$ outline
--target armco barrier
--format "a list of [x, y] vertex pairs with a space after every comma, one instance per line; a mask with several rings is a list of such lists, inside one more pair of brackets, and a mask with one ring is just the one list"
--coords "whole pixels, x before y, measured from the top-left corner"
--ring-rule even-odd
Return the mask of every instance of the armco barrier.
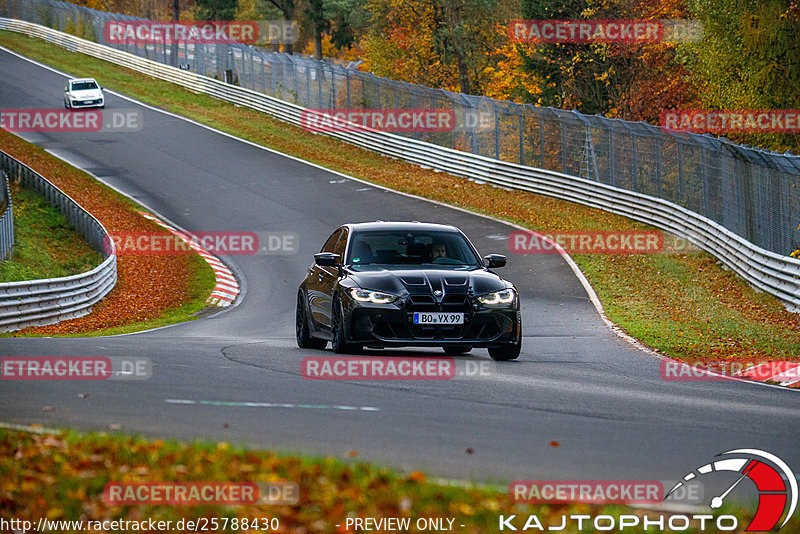
[[6, 257], [13, 247], [14, 241], [13, 210], [13, 206], [9, 188], [8, 177], [4, 172], [0, 171], [0, 262]]
[[101, 223], [68, 196], [36, 172], [0, 150], [0, 171], [5, 171], [9, 180], [18, 181], [24, 187], [37, 192], [58, 208], [76, 230], [94, 249], [103, 254], [104, 260], [99, 266], [87, 272], [67, 277], [4, 283], [0, 283], [0, 331], [12, 331], [31, 326], [50, 324], [88, 314], [93, 306], [112, 290], [117, 280], [116, 253], [114, 249], [108, 254], [104, 249], [104, 242], [113, 243]]
[[[640, 193], [561, 173], [516, 164], [456, 150], [388, 133], [364, 130], [331, 131], [325, 134], [368, 149], [426, 167], [456, 175], [474, 178], [496, 185], [560, 198], [623, 215], [668, 231], [685, 238], [712, 254], [755, 287], [776, 296], [792, 311], [800, 312], [800, 259], [783, 256], [756, 246], [715, 222], [676, 204]], [[258, 92], [136, 56], [39, 25], [14, 19], [0, 19], [0, 29], [15, 31], [56, 44], [74, 52], [79, 52], [120, 65], [153, 77], [172, 82], [198, 93], [206, 94], [225, 101], [258, 110], [300, 127], [303, 108]]]

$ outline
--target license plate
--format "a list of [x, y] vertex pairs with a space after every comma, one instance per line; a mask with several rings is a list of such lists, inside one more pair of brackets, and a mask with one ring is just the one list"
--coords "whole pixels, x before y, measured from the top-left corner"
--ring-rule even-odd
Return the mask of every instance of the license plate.
[[430, 313], [415, 312], [413, 315], [413, 323], [423, 325], [447, 325], [464, 324], [464, 313], [446, 313], [442, 312]]

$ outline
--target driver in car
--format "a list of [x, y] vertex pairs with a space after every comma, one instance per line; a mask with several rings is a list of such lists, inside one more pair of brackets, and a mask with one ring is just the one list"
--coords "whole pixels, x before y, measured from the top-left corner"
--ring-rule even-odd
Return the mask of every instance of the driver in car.
[[447, 258], [447, 250], [445, 244], [440, 242], [435, 242], [431, 244], [430, 256], [432, 262], [438, 258]]

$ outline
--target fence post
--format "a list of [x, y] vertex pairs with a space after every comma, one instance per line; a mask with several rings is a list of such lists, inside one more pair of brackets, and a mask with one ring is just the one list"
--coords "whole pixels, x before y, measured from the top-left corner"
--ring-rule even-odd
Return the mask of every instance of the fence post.
[[346, 77], [346, 93], [347, 105], [347, 109], [351, 109], [351, 93], [350, 82], [349, 69], [345, 69]]
[[657, 190], [658, 197], [662, 198], [662, 174], [661, 161], [662, 163], [661, 154], [661, 139], [659, 135], [656, 139], [656, 168]]
[[492, 106], [493, 106], [495, 121], [494, 119], [495, 142], [495, 159], [500, 160], [499, 153], [499, 113], [497, 107], [492, 100]]
[[638, 145], [637, 138], [636, 134], [631, 134], [632, 144], [632, 191], [638, 191]]
[[561, 172], [568, 175], [567, 162], [567, 138], [564, 121], [559, 119], [561, 138], [561, 153], [562, 167]]
[[544, 128], [543, 119], [541, 115], [537, 114], [539, 124], [540, 136], [539, 140], [540, 148], [540, 167], [545, 169], [545, 153]]
[[614, 138], [614, 128], [609, 124], [607, 128], [608, 132], [609, 145], [608, 147], [609, 169], [609, 184], [615, 187], [616, 175], [616, 158]]
[[687, 204], [685, 196], [685, 184], [683, 160], [683, 142], [679, 140], [678, 143], [678, 167], [679, 189], [679, 202], [683, 202], [682, 205], [686, 206]]
[[709, 218], [710, 213], [709, 202], [709, 190], [707, 164], [707, 147], [701, 147], [701, 166], [703, 190], [703, 208], [704, 212], [702, 215]]

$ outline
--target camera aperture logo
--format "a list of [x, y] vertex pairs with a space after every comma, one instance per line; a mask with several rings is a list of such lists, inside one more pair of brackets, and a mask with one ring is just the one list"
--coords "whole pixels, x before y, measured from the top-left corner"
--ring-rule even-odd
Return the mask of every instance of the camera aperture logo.
[[[664, 502], [687, 502], [688, 490], [691, 486], [710, 487], [706, 482], [726, 481], [719, 490], [713, 492], [713, 497], [702, 500], [712, 511], [720, 509], [728, 497], [747, 479], [754, 484], [758, 494], [758, 508], [744, 532], [762, 532], [779, 530], [785, 526], [797, 510], [798, 498], [798, 483], [795, 474], [781, 458], [769, 452], [758, 449], [742, 448], [719, 453], [713, 461], [700, 466], [684, 475], [664, 496]], [[563, 514], [558, 525], [544, 525], [539, 515], [531, 514], [526, 517], [499, 514], [499, 531], [556, 531], [574, 528], [578, 531], [594, 528], [594, 531], [666, 531], [682, 532], [692, 530], [740, 531], [737, 516], [726, 514], [715, 515], [710, 513], [628, 514], [623, 513], [618, 515], [602, 514]], [[516, 481], [508, 487], [517, 502], [611, 502], [615, 501], [640, 502], [651, 502], [659, 483], [652, 481], [629, 482], [613, 481], [595, 482], [587, 481]], [[624, 498], [622, 490], [631, 485], [627, 490], [628, 499]]]
[[784, 527], [796, 510], [798, 498], [798, 485], [796, 476], [786, 463], [774, 454], [758, 449], [735, 449], [716, 455], [722, 458], [701, 466], [687, 474], [667, 493], [667, 498], [689, 481], [699, 479], [711, 473], [726, 472], [735, 473], [737, 479], [722, 493], [710, 500], [710, 509], [719, 509], [727, 498], [745, 478], [755, 484], [759, 495], [757, 512], [745, 531], [750, 532], [761, 532], [774, 530], [785, 512], [784, 520], [777, 529]]

